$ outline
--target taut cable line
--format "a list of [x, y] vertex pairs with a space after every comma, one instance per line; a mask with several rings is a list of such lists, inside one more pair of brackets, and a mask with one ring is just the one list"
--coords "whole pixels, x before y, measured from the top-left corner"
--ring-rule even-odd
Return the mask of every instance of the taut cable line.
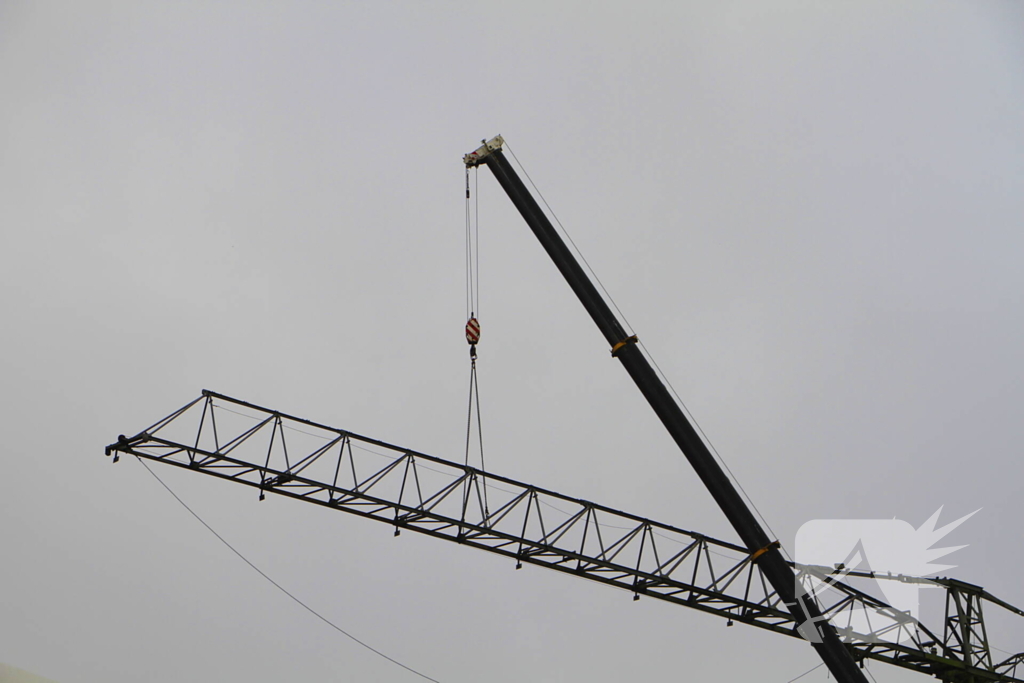
[[[479, 310], [479, 204], [477, 195], [471, 197], [468, 167], [466, 173], [466, 261], [467, 275], [466, 280], [467, 290], [466, 294], [468, 318], [465, 329], [466, 339], [470, 347], [470, 374], [466, 437], [465, 464], [469, 467], [473, 440], [474, 412], [481, 470], [485, 470], [484, 451], [477, 368], [477, 345], [480, 339], [480, 324], [477, 317]], [[485, 515], [489, 517], [489, 508], [487, 500], [487, 484], [485, 478], [483, 484], [483, 499]], [[476, 205], [472, 208], [471, 201]]]

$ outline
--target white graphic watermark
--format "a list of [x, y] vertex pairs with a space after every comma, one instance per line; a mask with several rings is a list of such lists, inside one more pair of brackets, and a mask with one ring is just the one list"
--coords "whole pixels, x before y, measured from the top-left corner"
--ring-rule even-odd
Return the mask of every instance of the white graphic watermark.
[[903, 642], [911, 637], [920, 614], [919, 590], [934, 583], [925, 578], [956, 566], [934, 562], [965, 546], [933, 548], [941, 539], [979, 511], [978, 510], [936, 529], [942, 507], [916, 529], [908, 522], [897, 519], [847, 519], [813, 520], [802, 525], [796, 535], [794, 560], [798, 566], [797, 592], [817, 598], [819, 603], [828, 603], [824, 596], [833, 582], [857, 578], [874, 582], [878, 590], [872, 592], [892, 608], [879, 610], [869, 605], [849, 606], [834, 614], [805, 621], [797, 629], [807, 639], [818, 643], [820, 636], [814, 622], [829, 618], [835, 628], [847, 639], [871, 642]]

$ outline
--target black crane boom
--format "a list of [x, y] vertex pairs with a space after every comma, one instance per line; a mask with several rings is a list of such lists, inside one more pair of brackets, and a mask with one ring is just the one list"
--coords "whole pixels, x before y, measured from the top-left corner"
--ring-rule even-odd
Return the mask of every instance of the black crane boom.
[[806, 624], [804, 631], [836, 679], [842, 683], [868, 683], [832, 626], [825, 621], [812, 600], [797, 588], [795, 576], [780, 552], [778, 542], [770, 539], [637, 345], [635, 338], [628, 337], [623, 327], [503, 154], [501, 137], [497, 136], [463, 159], [468, 166], [487, 165], [580, 300], [631, 377], [724, 513], [751, 554], [756, 555], [763, 572], [798, 623]]

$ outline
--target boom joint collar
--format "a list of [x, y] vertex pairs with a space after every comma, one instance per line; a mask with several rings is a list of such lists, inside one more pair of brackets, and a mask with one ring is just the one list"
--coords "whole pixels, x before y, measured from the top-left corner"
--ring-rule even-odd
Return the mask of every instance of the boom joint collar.
[[638, 342], [638, 338], [635, 334], [618, 342], [612, 347], [611, 352], [611, 357], [616, 357], [623, 348], [630, 344], [635, 344]]
[[781, 547], [780, 541], [776, 540], [761, 548], [751, 553], [750, 560], [751, 562], [755, 562], [762, 556], [769, 551], [773, 549], [777, 549]]

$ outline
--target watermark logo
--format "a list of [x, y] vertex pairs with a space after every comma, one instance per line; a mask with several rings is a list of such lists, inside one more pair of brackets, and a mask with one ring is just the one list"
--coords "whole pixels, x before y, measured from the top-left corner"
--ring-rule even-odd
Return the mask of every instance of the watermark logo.
[[[908, 522], [897, 519], [848, 519], [812, 520], [802, 525], [797, 533], [793, 557], [799, 568], [797, 590], [813, 597], [824, 596], [832, 582], [856, 578], [874, 582], [879, 590], [871, 591], [894, 609], [881, 611], [863, 606], [849, 608], [830, 616], [833, 626], [847, 638], [871, 642], [902, 642], [911, 637], [920, 612], [919, 590], [934, 583], [922, 577], [931, 576], [956, 566], [934, 562], [966, 545], [937, 548], [931, 547], [975, 514], [978, 510], [936, 529], [942, 507], [916, 529]], [[805, 623], [797, 629], [812, 642], [821, 638], [811, 623]]]

